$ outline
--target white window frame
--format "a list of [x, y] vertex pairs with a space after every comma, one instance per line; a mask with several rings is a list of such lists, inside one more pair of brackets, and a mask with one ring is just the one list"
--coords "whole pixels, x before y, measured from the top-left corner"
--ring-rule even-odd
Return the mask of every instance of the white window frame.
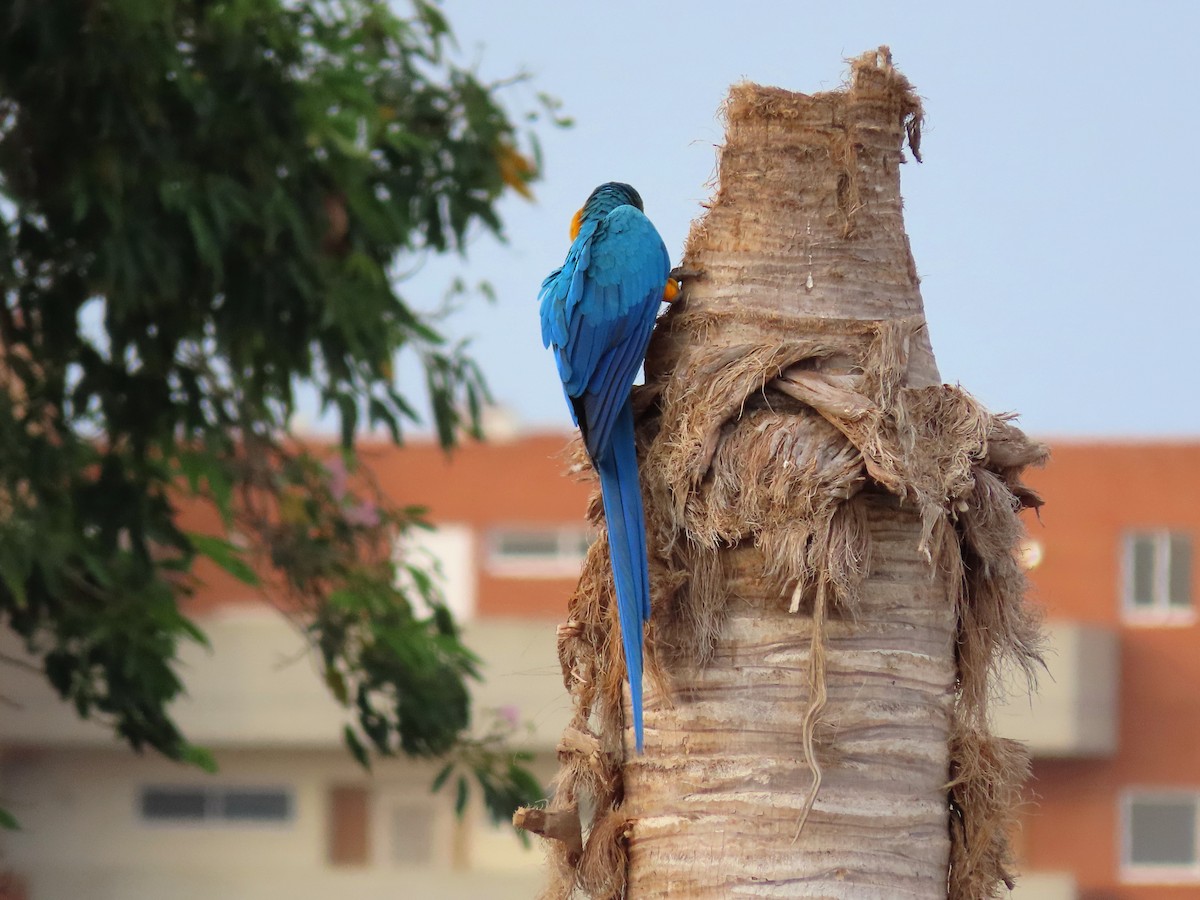
[[[297, 792], [292, 785], [249, 783], [226, 783], [217, 784], [152, 782], [139, 785], [134, 800], [136, 819], [142, 827], [157, 829], [256, 829], [279, 830], [293, 828], [297, 818]], [[276, 792], [284, 794], [287, 801], [287, 816], [277, 819], [233, 818], [220, 814], [226, 792]], [[154, 790], [202, 793], [204, 798], [205, 814], [199, 819], [181, 818], [156, 818], [145, 815], [143, 804], [146, 793]]]
[[[578, 576], [586, 554], [580, 554], [578, 550], [581, 540], [587, 537], [590, 545], [592, 531], [585, 527], [558, 524], [542, 526], [534, 525], [517, 525], [493, 528], [487, 537], [487, 571], [495, 577], [560, 579]], [[554, 536], [557, 543], [557, 553], [525, 558], [506, 556], [500, 552], [500, 545], [504, 535], [521, 535]]]
[[[1200, 884], [1200, 789], [1146, 788], [1133, 788], [1123, 792], [1119, 800], [1120, 856], [1119, 866], [1120, 880], [1125, 884], [1193, 885]], [[1162, 801], [1175, 802], [1188, 799], [1194, 804], [1196, 817], [1194, 859], [1191, 865], [1135, 863], [1132, 859], [1132, 806], [1135, 801], [1146, 802]]]
[[[1127, 624], [1157, 626], [1187, 626], [1196, 623], [1195, 599], [1191, 594], [1189, 582], [1189, 604], [1185, 607], [1171, 606], [1169, 602], [1171, 545], [1172, 538], [1183, 537], [1191, 543], [1191, 534], [1184, 529], [1132, 529], [1123, 535], [1121, 600], [1122, 618]], [[1134, 601], [1135, 585], [1134, 549], [1136, 541], [1147, 538], [1154, 541], [1153, 604], [1148, 607], [1136, 605]]]

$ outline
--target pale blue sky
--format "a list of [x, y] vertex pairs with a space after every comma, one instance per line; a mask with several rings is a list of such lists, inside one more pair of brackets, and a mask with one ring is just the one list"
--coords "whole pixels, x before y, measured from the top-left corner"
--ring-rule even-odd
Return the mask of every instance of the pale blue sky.
[[546, 168], [533, 205], [511, 197], [502, 206], [510, 241], [476, 240], [466, 269], [458, 260], [430, 262], [403, 290], [414, 299], [435, 294], [452, 275], [490, 279], [500, 296], [494, 305], [471, 304], [450, 326], [457, 335], [470, 337], [498, 401], [515, 409], [527, 427], [570, 426], [551, 356], [541, 348], [536, 297], [541, 278], [563, 259], [570, 217], [596, 183], [620, 179], [636, 186], [676, 262], [689, 225], [707, 194], [722, 128], [716, 114], [730, 84], [743, 78], [807, 92], [837, 87], [846, 71], [844, 59], [885, 42], [926, 103], [925, 163], [902, 169], [907, 225], [917, 263], [932, 337], [944, 381], [959, 382], [995, 411], [1017, 411], [1026, 429], [1042, 436], [1200, 436], [1197, 258], [1199, 198], [1194, 158], [1200, 143], [1195, 42], [1200, 30], [1200, 4], [1178, 3], [844, 3], [526, 2], [447, 0], [444, 8], [457, 33], [462, 55], [490, 79], [527, 69], [534, 85], [511, 88], [507, 102], [515, 109], [531, 105], [534, 89], [556, 94], [577, 126], [542, 134]]

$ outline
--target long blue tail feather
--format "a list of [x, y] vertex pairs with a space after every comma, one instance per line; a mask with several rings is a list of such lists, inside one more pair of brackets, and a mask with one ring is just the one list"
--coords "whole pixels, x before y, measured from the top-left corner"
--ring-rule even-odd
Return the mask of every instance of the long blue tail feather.
[[644, 623], [650, 618], [650, 599], [644, 515], [635, 447], [632, 402], [627, 398], [616, 416], [606, 451], [596, 462], [601, 488], [611, 555], [624, 655], [631, 692], [636, 748], [640, 754], [643, 746], [643, 715], [642, 692]]

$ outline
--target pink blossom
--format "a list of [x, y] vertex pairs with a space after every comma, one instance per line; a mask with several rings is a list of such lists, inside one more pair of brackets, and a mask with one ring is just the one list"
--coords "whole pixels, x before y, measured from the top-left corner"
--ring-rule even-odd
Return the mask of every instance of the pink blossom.
[[346, 495], [348, 488], [348, 472], [343, 458], [339, 456], [326, 463], [325, 467], [329, 477], [329, 490], [335, 501], [341, 501]]
[[369, 500], [365, 500], [356, 506], [346, 510], [344, 514], [344, 520], [349, 524], [372, 529], [380, 523], [380, 516], [377, 506]]

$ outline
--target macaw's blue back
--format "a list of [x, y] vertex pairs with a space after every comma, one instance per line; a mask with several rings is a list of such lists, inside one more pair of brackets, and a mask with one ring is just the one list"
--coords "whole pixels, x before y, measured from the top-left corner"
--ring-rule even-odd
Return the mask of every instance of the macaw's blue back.
[[669, 281], [670, 261], [663, 241], [643, 211], [642, 199], [630, 185], [609, 182], [594, 190], [571, 224], [572, 243], [564, 263], [544, 280], [539, 296], [543, 341], [554, 352], [567, 400], [600, 480], [626, 667], [631, 689], [635, 743], [639, 753], [643, 746], [642, 682], [644, 625], [651, 613], [644, 514], [639, 480], [630, 389], [644, 358], [657, 313]]

